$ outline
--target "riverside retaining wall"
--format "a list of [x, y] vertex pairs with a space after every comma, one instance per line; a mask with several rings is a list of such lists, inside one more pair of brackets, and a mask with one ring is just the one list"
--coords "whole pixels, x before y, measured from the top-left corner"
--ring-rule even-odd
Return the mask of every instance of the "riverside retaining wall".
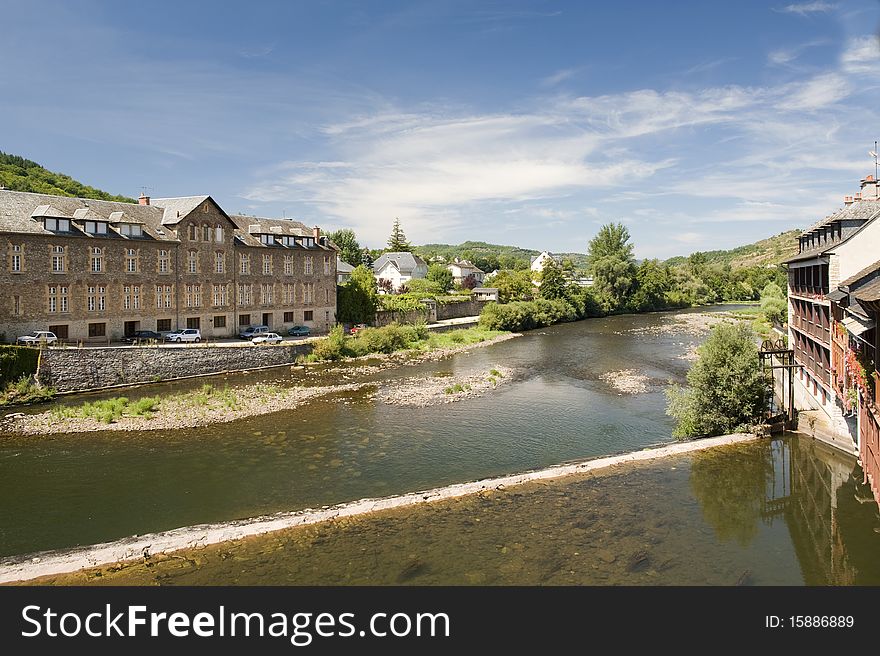
[[275, 366], [293, 364], [298, 356], [310, 353], [313, 345], [306, 342], [298, 344], [225, 346], [198, 345], [178, 347], [156, 347], [48, 349], [43, 352], [38, 373], [40, 380], [61, 392], [93, 390], [121, 385], [128, 385]]
[[442, 320], [472, 316], [476, 316], [480, 314], [487, 301], [468, 300], [470, 301], [446, 303], [447, 304], [438, 303], [436, 312], [438, 321]]

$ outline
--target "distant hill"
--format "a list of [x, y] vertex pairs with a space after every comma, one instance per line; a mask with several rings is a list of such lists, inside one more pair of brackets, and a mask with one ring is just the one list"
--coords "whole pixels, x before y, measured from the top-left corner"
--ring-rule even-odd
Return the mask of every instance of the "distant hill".
[[81, 183], [66, 175], [49, 171], [37, 163], [19, 156], [4, 153], [0, 150], [0, 187], [4, 187], [10, 190], [123, 202], [137, 202], [133, 199], [123, 196], [110, 194], [106, 192]]
[[[513, 246], [493, 244], [477, 241], [466, 241], [458, 245], [442, 244], [428, 244], [414, 247], [414, 252], [427, 261], [434, 257], [441, 257], [447, 261], [457, 258], [470, 260], [479, 268], [487, 272], [497, 269], [517, 269], [528, 268], [532, 257], [538, 255], [541, 251]], [[584, 268], [586, 264], [586, 255], [581, 253], [553, 253], [557, 255], [571, 259], [576, 269]]]
[[[703, 251], [708, 264], [729, 265], [733, 268], [756, 266], [777, 265], [796, 254], [798, 248], [797, 237], [803, 232], [798, 229], [793, 229], [757, 242], [728, 250]], [[686, 262], [687, 257], [680, 256], [665, 261], [672, 266]]]

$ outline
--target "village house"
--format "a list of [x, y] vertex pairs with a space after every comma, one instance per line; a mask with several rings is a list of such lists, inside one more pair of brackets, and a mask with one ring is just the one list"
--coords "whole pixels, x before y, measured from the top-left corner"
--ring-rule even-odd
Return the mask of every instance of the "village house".
[[351, 275], [355, 267], [345, 262], [337, 256], [336, 270], [337, 272], [337, 285], [345, 284], [351, 277]]
[[793, 349], [796, 363], [802, 365], [795, 379], [794, 400], [798, 410], [814, 411], [812, 418], [817, 434], [824, 432], [832, 444], [851, 451], [860, 451], [864, 445], [861, 436], [864, 432], [853, 406], [859, 404], [858, 393], [853, 396], [851, 370], [857, 352], [864, 358], [876, 353], [876, 316], [871, 313], [880, 234], [880, 189], [873, 175], [861, 180], [861, 193], [845, 197], [843, 207], [807, 229], [799, 238], [799, 253], [788, 260], [789, 346]]
[[152, 199], [142, 195], [137, 204], [0, 190], [0, 249], [6, 255], [0, 273], [0, 331], [8, 341], [34, 330], [49, 330], [65, 341], [112, 341], [140, 330], [164, 332], [185, 328], [198, 328], [204, 338], [234, 336], [242, 325], [264, 324], [279, 332], [302, 323], [320, 333], [335, 324], [336, 292], [336, 248], [319, 230], [291, 220], [229, 215], [209, 196]]
[[480, 286], [484, 281], [486, 273], [467, 260], [460, 260], [456, 257], [451, 263], [447, 265], [447, 269], [452, 273], [453, 283], [458, 286], [462, 285], [464, 280], [473, 275], [474, 282]]
[[561, 266], [562, 258], [547, 251], [543, 251], [539, 255], [530, 257], [530, 267], [532, 272], [542, 272], [546, 263], [550, 261], [554, 261]]
[[480, 287], [472, 289], [473, 299], [479, 301], [492, 302], [490, 301], [499, 302], [499, 288]]
[[[376, 281], [387, 281], [392, 290], [399, 290], [408, 280], [426, 278], [428, 265], [419, 257], [409, 252], [385, 252], [372, 264]], [[380, 292], [383, 291], [381, 282], [380, 283]]]

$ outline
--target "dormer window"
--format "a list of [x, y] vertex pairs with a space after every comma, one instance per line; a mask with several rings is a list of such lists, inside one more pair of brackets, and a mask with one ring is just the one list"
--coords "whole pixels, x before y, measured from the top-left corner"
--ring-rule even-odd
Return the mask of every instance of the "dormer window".
[[120, 234], [127, 237], [143, 237], [143, 229], [141, 225], [137, 224], [119, 224], [119, 230]]
[[302, 245], [307, 248], [311, 248], [315, 246], [315, 241], [313, 237], [303, 237], [302, 240]]
[[44, 229], [54, 232], [70, 232], [70, 219], [54, 218], [48, 217], [44, 219]]
[[275, 241], [274, 235], [268, 234], [260, 234], [260, 241], [265, 245], [274, 245]]
[[108, 223], [101, 221], [84, 221], [84, 229], [86, 233], [93, 234], [107, 234], [108, 230]]

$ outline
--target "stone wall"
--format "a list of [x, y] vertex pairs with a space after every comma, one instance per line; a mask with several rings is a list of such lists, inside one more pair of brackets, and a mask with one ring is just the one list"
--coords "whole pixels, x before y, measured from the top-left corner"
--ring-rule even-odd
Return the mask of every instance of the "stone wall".
[[60, 392], [81, 391], [105, 388], [113, 386], [143, 383], [273, 366], [293, 364], [298, 356], [310, 353], [313, 346], [308, 341], [295, 344], [270, 345], [216, 346], [203, 345], [162, 347], [92, 348], [50, 349], [43, 352], [39, 372], [40, 379]]
[[376, 313], [374, 325], [379, 327], [388, 325], [392, 323], [405, 324], [415, 324], [429, 321], [427, 310], [416, 310], [408, 312], [400, 312], [388, 310], [381, 310]]
[[446, 303], [444, 304], [438, 303], [437, 308], [437, 319], [442, 320], [479, 315], [486, 302], [484, 301], [469, 300], [469, 301]]

